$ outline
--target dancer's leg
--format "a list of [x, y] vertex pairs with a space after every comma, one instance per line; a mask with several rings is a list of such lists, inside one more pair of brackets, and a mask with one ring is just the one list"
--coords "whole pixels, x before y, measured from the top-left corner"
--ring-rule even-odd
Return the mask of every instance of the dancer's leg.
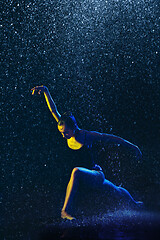
[[61, 215], [63, 219], [62, 213], [64, 216], [66, 211], [67, 210], [67, 206], [70, 205], [70, 204], [72, 201], [74, 195], [77, 189], [78, 183], [75, 172], [77, 171], [77, 168], [74, 168], [71, 175], [69, 182], [67, 186], [65, 198], [64, 204], [63, 206]]
[[92, 170], [89, 170], [85, 168], [78, 167], [73, 169], [70, 180], [67, 187], [65, 199], [61, 214], [62, 218], [74, 219], [67, 213], [67, 211], [71, 203], [75, 193], [76, 192], [79, 181], [84, 181], [88, 184], [87, 185], [97, 186], [98, 187], [102, 186], [104, 179], [104, 174], [101, 172], [96, 171]]
[[105, 192], [109, 193], [110, 197], [114, 197], [118, 200], [123, 200], [127, 205], [127, 203], [135, 205], [140, 205], [144, 203], [140, 202], [136, 202], [127, 190], [121, 187], [118, 187], [109, 181], [105, 179], [103, 172], [99, 172], [94, 170], [89, 170], [85, 168], [78, 167], [73, 169], [70, 180], [67, 187], [65, 199], [61, 214], [62, 218], [66, 218], [71, 220], [74, 218], [67, 213], [68, 209], [71, 204], [73, 198], [78, 186], [79, 181], [84, 180], [82, 181], [88, 184], [86, 185], [90, 185], [93, 187], [97, 187]]
[[140, 205], [144, 204], [142, 202], [138, 202], [134, 200], [130, 193], [125, 189], [121, 187], [118, 187], [109, 181], [105, 179], [103, 183], [103, 190], [108, 193], [110, 193], [110, 195], [116, 197], [117, 199], [125, 201], [125, 203], [132, 204], [134, 206]]

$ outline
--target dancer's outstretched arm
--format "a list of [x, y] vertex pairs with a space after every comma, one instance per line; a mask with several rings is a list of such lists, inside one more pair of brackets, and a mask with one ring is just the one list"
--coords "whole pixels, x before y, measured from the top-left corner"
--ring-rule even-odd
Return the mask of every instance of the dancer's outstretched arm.
[[108, 144], [112, 143], [115, 144], [120, 144], [120, 145], [128, 147], [130, 149], [134, 150], [138, 159], [142, 157], [142, 154], [140, 150], [137, 146], [130, 142], [122, 138], [111, 134], [101, 133], [94, 131], [88, 131], [87, 136], [88, 141], [90, 142], [97, 141], [101, 141]]
[[48, 107], [56, 121], [58, 122], [61, 116], [57, 109], [56, 105], [51, 96], [47, 87], [42, 85], [41, 86], [37, 86], [31, 89], [32, 93], [33, 96], [36, 90], [37, 92], [38, 90], [38, 94], [43, 93], [44, 93], [44, 94]]

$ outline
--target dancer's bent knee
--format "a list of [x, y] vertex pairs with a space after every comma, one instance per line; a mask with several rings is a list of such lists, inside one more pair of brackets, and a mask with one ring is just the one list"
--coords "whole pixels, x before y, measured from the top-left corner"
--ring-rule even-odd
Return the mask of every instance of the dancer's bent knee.
[[74, 179], [78, 177], [79, 177], [81, 170], [77, 167], [76, 167], [72, 170], [71, 177], [73, 179]]

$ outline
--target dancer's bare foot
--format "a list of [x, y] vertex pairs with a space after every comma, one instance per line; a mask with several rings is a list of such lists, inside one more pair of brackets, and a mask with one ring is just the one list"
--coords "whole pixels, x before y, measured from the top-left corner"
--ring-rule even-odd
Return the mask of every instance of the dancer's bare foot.
[[68, 214], [66, 211], [62, 210], [61, 213], [61, 218], [71, 220], [75, 220], [75, 218]]

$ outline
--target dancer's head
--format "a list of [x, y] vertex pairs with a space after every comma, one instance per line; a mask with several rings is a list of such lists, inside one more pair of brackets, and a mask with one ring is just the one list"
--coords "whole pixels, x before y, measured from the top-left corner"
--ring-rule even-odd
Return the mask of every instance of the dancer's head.
[[64, 112], [66, 113], [62, 114], [60, 120], [58, 122], [58, 130], [62, 133], [63, 137], [67, 138], [68, 139], [74, 136], [75, 132], [75, 131], [78, 127], [77, 123], [74, 116], [73, 116], [71, 112]]

